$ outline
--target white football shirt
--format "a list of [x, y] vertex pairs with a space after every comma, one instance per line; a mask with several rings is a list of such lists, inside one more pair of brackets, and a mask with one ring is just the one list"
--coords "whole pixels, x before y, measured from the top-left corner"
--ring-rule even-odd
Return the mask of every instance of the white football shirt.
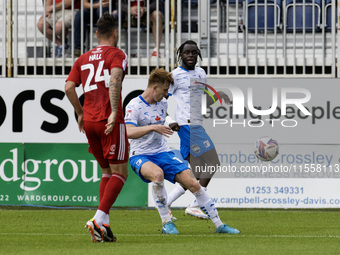
[[[132, 124], [138, 127], [143, 126], [151, 125], [155, 124], [164, 125], [167, 109], [167, 102], [165, 98], [162, 99], [162, 101], [152, 105], [148, 104], [140, 95], [130, 101], [126, 107], [125, 124]], [[170, 150], [167, 144], [166, 137], [156, 132], [150, 132], [150, 133], [139, 138], [129, 140], [130, 144], [130, 157], [137, 155], [152, 155], [158, 153], [165, 152]]]
[[197, 67], [193, 70], [187, 70], [182, 67], [177, 67], [172, 73], [174, 84], [170, 86], [168, 93], [174, 96], [176, 100], [177, 104], [175, 119], [179, 125], [202, 125], [203, 119], [202, 111], [201, 107], [202, 101], [202, 96], [204, 92], [205, 86], [195, 82], [207, 83], [207, 78], [204, 69]]

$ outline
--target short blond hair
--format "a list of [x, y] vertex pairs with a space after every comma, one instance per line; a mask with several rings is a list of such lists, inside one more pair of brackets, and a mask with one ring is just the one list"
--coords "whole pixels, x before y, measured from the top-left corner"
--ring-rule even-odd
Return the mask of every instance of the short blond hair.
[[155, 68], [150, 74], [148, 81], [148, 87], [150, 87], [156, 84], [159, 85], [159, 84], [163, 84], [166, 82], [170, 83], [168, 84], [173, 84], [174, 82], [173, 78], [171, 73], [162, 68]]

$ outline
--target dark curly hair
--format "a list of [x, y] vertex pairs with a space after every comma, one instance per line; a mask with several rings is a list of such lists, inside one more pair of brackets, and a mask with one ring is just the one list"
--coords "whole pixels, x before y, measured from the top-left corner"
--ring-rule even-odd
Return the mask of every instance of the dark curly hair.
[[203, 60], [201, 54], [201, 52], [196, 42], [192, 40], [188, 40], [184, 42], [178, 49], [176, 53], [177, 53], [177, 62], [180, 62], [181, 60], [180, 56], [182, 52], [185, 45], [187, 44], [191, 44], [196, 46], [198, 50], [198, 56], [199, 56], [201, 60]]

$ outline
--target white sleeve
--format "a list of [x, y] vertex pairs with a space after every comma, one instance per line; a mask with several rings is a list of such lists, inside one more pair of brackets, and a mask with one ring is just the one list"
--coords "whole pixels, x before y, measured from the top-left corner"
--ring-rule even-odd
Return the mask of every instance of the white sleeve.
[[175, 92], [177, 88], [177, 84], [175, 79], [177, 78], [173, 75], [175, 74], [172, 74], [173, 80], [174, 78], [174, 83], [172, 84], [170, 84], [168, 92], [169, 96], [172, 96]]
[[205, 69], [201, 69], [202, 71], [202, 81], [205, 83], [207, 83], [207, 75], [205, 71], [203, 70]]
[[135, 105], [131, 102], [126, 106], [125, 123], [126, 124], [132, 124], [136, 126], [138, 125], [138, 120], [139, 112]]
[[174, 84], [171, 84], [168, 90], [169, 97], [170, 96], [172, 96], [175, 92], [176, 89], [175, 88], [176, 84], [175, 86], [175, 82]]

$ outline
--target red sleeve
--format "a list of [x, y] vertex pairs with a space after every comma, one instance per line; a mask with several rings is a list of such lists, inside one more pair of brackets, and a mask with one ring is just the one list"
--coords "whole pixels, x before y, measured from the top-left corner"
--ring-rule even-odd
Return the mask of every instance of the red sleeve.
[[73, 66], [66, 81], [72, 81], [76, 83], [78, 87], [81, 83], [81, 72], [79, 62], [80, 64], [80, 59], [79, 57]]
[[127, 63], [127, 58], [126, 54], [122, 51], [118, 49], [116, 50], [118, 51], [112, 51], [110, 55], [111, 61], [112, 59], [110, 69], [115, 68], [122, 68], [124, 73], [126, 71]]

